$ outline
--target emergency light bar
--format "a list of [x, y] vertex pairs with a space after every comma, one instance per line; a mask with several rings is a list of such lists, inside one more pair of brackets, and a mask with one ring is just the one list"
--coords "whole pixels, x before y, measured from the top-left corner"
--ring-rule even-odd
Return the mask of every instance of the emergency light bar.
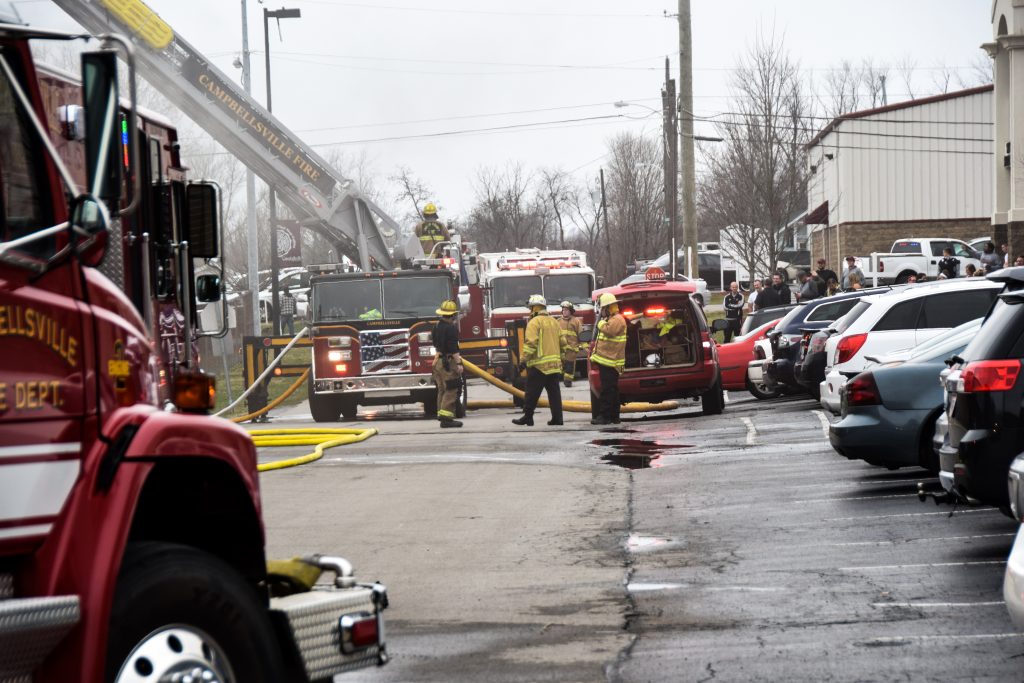
[[559, 268], [582, 267], [582, 261], [578, 256], [574, 255], [567, 259], [557, 258], [543, 258], [514, 260], [510, 261], [504, 258], [498, 261], [497, 266], [499, 270], [535, 270], [541, 268], [555, 269]]
[[359, 269], [354, 264], [348, 263], [331, 263], [327, 264], [323, 264], [307, 266], [306, 270], [311, 274], [346, 273], [355, 272]]

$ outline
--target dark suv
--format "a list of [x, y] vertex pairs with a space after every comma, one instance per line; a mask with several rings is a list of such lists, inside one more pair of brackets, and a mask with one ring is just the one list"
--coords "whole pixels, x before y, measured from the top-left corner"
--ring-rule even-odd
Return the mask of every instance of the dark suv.
[[995, 303], [978, 334], [958, 357], [945, 379], [947, 430], [939, 454], [942, 467], [953, 471], [953, 492], [962, 499], [993, 505], [1009, 511], [1007, 480], [1011, 462], [1024, 448], [1024, 426], [1021, 421], [1024, 410], [1024, 382], [1021, 378], [1021, 359], [1024, 355], [1024, 266], [995, 271], [988, 279], [1006, 284], [1006, 288]]
[[798, 306], [784, 317], [769, 335], [772, 351], [772, 358], [765, 365], [765, 382], [769, 389], [803, 390], [794, 373], [795, 366], [800, 357], [801, 345], [808, 333], [824, 328], [850, 311], [861, 297], [882, 292], [882, 289], [864, 289], [811, 300]]

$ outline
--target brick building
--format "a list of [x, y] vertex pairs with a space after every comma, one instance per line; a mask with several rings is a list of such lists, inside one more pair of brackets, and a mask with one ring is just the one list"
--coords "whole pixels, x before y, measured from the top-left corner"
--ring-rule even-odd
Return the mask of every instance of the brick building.
[[807, 222], [810, 229], [809, 240], [813, 260], [823, 256], [834, 269], [846, 254], [866, 256], [872, 252], [888, 252], [894, 240], [907, 237], [951, 237], [967, 240], [991, 235], [993, 196], [993, 85], [989, 85], [847, 114], [832, 121], [806, 145], [809, 169]]

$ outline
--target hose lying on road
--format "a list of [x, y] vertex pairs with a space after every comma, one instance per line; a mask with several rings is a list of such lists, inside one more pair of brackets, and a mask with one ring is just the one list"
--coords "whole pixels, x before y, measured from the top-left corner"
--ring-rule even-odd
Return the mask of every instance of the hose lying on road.
[[[523, 391], [505, 382], [494, 377], [482, 369], [463, 358], [463, 365], [467, 371], [483, 379], [493, 385], [521, 399], [526, 395]], [[665, 401], [660, 403], [652, 403], [642, 402], [625, 404], [621, 408], [622, 413], [632, 413], [673, 410], [680, 406], [676, 401]], [[513, 407], [513, 403], [509, 401], [470, 401], [467, 407], [471, 409], [496, 408]], [[563, 410], [569, 412], [591, 413], [591, 405], [588, 401], [563, 401]], [[540, 399], [538, 406], [547, 408], [548, 404], [546, 399]]]
[[242, 394], [230, 404], [213, 415], [220, 416], [232, 409], [248, 396], [251, 392], [255, 390], [266, 377], [270, 375], [287, 353], [307, 332], [308, 328], [305, 327], [300, 330], [288, 344], [283, 348], [266, 368]]
[[260, 447], [315, 445], [314, 451], [303, 456], [261, 464], [257, 468], [260, 472], [287, 468], [309, 463], [322, 458], [325, 450], [334, 447], [363, 441], [379, 433], [375, 428], [360, 429], [356, 428], [309, 428], [305, 429], [265, 429], [249, 430], [255, 446]]
[[307, 368], [288, 389], [275, 399], [262, 408], [242, 416], [235, 417], [230, 419], [232, 422], [239, 423], [253, 419], [273, 409], [286, 399], [306, 381], [311, 370]]

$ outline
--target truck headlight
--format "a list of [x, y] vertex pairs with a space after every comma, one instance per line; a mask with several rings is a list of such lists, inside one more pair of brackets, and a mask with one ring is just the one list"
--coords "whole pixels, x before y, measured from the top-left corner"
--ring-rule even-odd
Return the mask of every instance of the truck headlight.
[[328, 360], [332, 362], [344, 361], [351, 360], [352, 356], [352, 352], [349, 350], [340, 351], [336, 350], [332, 350], [328, 352]]
[[328, 348], [347, 348], [351, 346], [352, 341], [351, 337], [328, 337]]
[[432, 341], [432, 333], [428, 332], [421, 332], [416, 335], [417, 341], [421, 344], [430, 344]]
[[419, 349], [419, 357], [431, 357], [435, 355], [435, 348], [432, 346], [420, 346]]

